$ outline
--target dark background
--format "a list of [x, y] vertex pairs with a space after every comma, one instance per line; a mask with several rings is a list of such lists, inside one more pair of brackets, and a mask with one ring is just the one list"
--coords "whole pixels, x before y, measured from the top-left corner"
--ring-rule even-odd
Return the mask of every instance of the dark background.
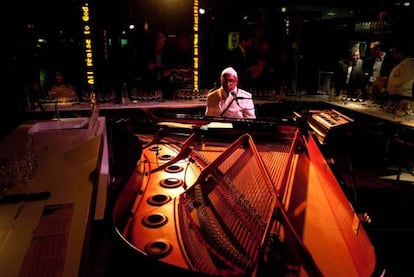
[[[200, 88], [211, 88], [216, 80], [226, 52], [227, 36], [229, 32], [239, 32], [248, 29], [254, 33], [256, 43], [260, 38], [265, 37], [269, 39], [276, 57], [281, 51], [290, 51], [294, 42], [298, 45], [300, 51], [298, 88], [309, 93], [316, 93], [318, 76], [319, 71], [332, 71], [337, 61], [344, 56], [351, 42], [358, 41], [368, 42], [379, 39], [388, 42], [402, 36], [409, 44], [414, 41], [414, 32], [409, 20], [413, 14], [413, 5], [405, 7], [398, 1], [374, 1], [368, 0], [334, 1], [322, 0], [270, 1], [258, 0], [245, 2], [235, 1], [200, 0], [199, 6], [205, 8], [206, 13], [200, 16]], [[5, 129], [12, 128], [21, 120], [21, 114], [25, 106], [25, 89], [29, 82], [42, 80], [42, 92], [46, 92], [54, 70], [64, 68], [67, 80], [74, 84], [80, 94], [90, 89], [85, 78], [84, 44], [82, 35], [81, 6], [86, 2], [78, 0], [51, 0], [31, 1], [25, 0], [5, 4], [2, 21], [2, 39], [3, 91], [2, 110], [13, 116], [4, 121]], [[95, 90], [105, 92], [110, 86], [119, 89], [123, 82], [131, 82], [141, 77], [138, 68], [141, 61], [144, 47], [148, 42], [151, 33], [159, 29], [167, 34], [167, 44], [173, 45], [179, 34], [192, 38], [192, 0], [145, 0], [139, 1], [91, 0], [89, 4], [93, 39], [95, 82]], [[377, 21], [381, 12], [385, 12], [385, 19], [389, 24], [386, 30], [379, 32], [372, 31], [356, 32], [355, 27], [358, 22]], [[289, 34], [286, 33], [284, 22], [289, 17]], [[128, 29], [129, 23], [137, 26], [132, 30]], [[281, 12], [281, 7], [287, 7], [287, 13]], [[127, 46], [122, 46], [121, 41], [128, 41]], [[44, 39], [42, 43], [37, 42], [39, 38]]]

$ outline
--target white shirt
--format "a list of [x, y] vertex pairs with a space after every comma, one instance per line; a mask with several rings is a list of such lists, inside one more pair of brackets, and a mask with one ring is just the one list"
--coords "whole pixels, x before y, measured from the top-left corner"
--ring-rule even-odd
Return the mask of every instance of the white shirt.
[[225, 111], [222, 116], [233, 118], [256, 118], [255, 113], [254, 103], [253, 102], [251, 93], [248, 92], [241, 89], [235, 88], [235, 91], [230, 92], [227, 98], [219, 102], [219, 108], [221, 112]]
[[412, 97], [413, 93], [412, 89], [414, 80], [414, 61], [411, 57], [407, 57], [404, 59], [391, 70], [388, 80], [387, 86], [387, 90], [390, 95], [398, 95]]
[[350, 76], [353, 68], [352, 64], [351, 66], [348, 66], [347, 71], [346, 84], [350, 83], [349, 82]]
[[373, 67], [372, 74], [369, 81], [371, 82], [375, 82], [375, 81], [380, 75], [382, 65], [384, 58], [386, 54], [385, 54], [380, 58], [376, 58]]

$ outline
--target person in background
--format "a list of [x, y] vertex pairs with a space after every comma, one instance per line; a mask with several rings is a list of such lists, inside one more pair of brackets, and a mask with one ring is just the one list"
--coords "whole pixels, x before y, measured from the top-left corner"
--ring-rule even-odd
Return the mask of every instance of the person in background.
[[181, 33], [176, 36], [175, 46], [172, 52], [172, 59], [171, 63], [174, 68], [189, 68], [191, 69], [193, 65], [193, 43], [190, 37], [187, 33]]
[[386, 89], [389, 96], [397, 101], [403, 99], [413, 99], [414, 72], [414, 63], [412, 50], [409, 45], [402, 43], [398, 44], [391, 48], [391, 53], [393, 57], [396, 62], [396, 64], [392, 69], [388, 78]]
[[41, 91], [41, 87], [40, 83], [36, 80], [31, 80], [25, 89], [25, 93], [26, 109], [27, 111], [32, 110], [38, 107], [43, 111], [45, 111], [40, 103], [40, 101], [42, 92]]
[[186, 33], [181, 33], [176, 36], [175, 41], [171, 50], [171, 57], [170, 80], [172, 88], [172, 91], [176, 92], [182, 89], [192, 89], [193, 85], [193, 46], [190, 36]]
[[166, 48], [166, 37], [163, 32], [157, 31], [151, 39], [151, 43], [148, 48], [144, 54], [143, 82], [145, 89], [161, 89], [164, 94], [164, 98], [172, 98], [171, 84], [170, 80], [171, 70], [170, 71], [172, 57], [171, 56]]
[[239, 43], [238, 46], [230, 51], [229, 54], [228, 66], [234, 68], [238, 73], [240, 77], [241, 83], [239, 83], [245, 87], [249, 86], [250, 78], [249, 67], [253, 65], [252, 56], [253, 41], [253, 37], [250, 33], [245, 31], [240, 33]]
[[48, 93], [49, 97], [53, 99], [57, 99], [60, 102], [73, 102], [78, 101], [78, 96], [75, 87], [71, 84], [65, 80], [65, 77], [62, 71], [58, 70], [59, 71], [55, 71], [55, 81], [53, 85], [51, 87]]
[[276, 72], [274, 62], [275, 59], [271, 50], [270, 42], [265, 38], [261, 38], [254, 49], [253, 58], [252, 57], [253, 64], [248, 68], [249, 78], [250, 79], [249, 86], [250, 88], [261, 89], [272, 89], [276, 88], [276, 77], [277, 79]]
[[390, 72], [394, 65], [394, 60], [390, 53], [388, 53], [383, 43], [376, 41], [371, 43], [369, 48], [370, 56], [364, 60], [364, 71], [367, 79], [366, 81], [368, 86], [367, 89], [367, 94], [371, 94], [374, 98], [385, 93], [386, 86]]
[[334, 74], [335, 87], [337, 95], [341, 95], [345, 94], [349, 97], [355, 98], [359, 98], [364, 96], [365, 88], [365, 81], [364, 74], [363, 61], [360, 57], [360, 52], [359, 47], [353, 46], [349, 51], [348, 58], [340, 60], [338, 64], [337, 68]]
[[207, 99], [205, 115], [208, 116], [215, 116], [233, 118], [256, 118], [254, 105], [251, 93], [238, 88], [238, 75], [235, 69], [228, 67], [222, 71], [220, 78], [221, 86], [208, 94]]

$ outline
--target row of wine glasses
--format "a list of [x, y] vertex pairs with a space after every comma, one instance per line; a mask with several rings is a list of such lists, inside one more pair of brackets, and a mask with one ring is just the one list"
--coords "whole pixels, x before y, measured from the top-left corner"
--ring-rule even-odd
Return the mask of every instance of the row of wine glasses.
[[[124, 95], [122, 97], [127, 97], [131, 101], [158, 101], [162, 100], [163, 96], [163, 91], [160, 89], [141, 89], [133, 88]], [[111, 90], [106, 93], [97, 93], [96, 97], [99, 103], [119, 102], [121, 98], [120, 96], [118, 96], [114, 90]], [[84, 102], [89, 102], [90, 98], [90, 93], [86, 92], [82, 95], [81, 100]]]

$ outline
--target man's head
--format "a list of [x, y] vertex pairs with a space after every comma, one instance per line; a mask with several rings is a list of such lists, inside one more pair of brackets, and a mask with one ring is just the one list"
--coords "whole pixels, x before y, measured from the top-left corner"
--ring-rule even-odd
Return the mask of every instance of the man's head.
[[397, 41], [399, 42], [394, 43], [393, 47], [391, 47], [390, 51], [394, 60], [398, 62], [406, 58], [406, 57], [410, 57], [413, 56], [412, 53], [412, 46], [406, 43]]
[[356, 63], [360, 58], [360, 52], [358, 47], [352, 47], [349, 52], [349, 57], [350, 61], [353, 61], [351, 62]]
[[221, 84], [225, 92], [229, 93], [230, 92], [235, 89], [238, 83], [238, 76], [236, 71], [231, 67], [227, 67], [222, 71], [220, 81], [221, 79]]
[[382, 43], [378, 41], [377, 41], [370, 43], [370, 52], [373, 57], [377, 58], [381, 58], [383, 56], [384, 52], [384, 47]]
[[65, 80], [64, 77], [63, 72], [58, 70], [58, 71], [55, 72], [55, 80], [56, 84], [63, 84]]
[[250, 33], [246, 32], [241, 32], [239, 40], [239, 46], [246, 50], [252, 47], [253, 45], [253, 37]]

